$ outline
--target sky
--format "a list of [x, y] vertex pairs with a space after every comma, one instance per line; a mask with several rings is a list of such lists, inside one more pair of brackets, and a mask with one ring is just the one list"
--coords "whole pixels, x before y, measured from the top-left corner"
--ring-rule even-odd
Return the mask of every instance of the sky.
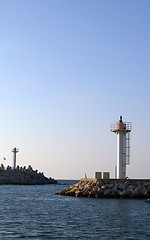
[[131, 151], [130, 164], [127, 168], [127, 174], [129, 178], [150, 178], [150, 148], [149, 144], [150, 132], [150, 8], [150, 0], [121, 0], [13, 0], [0, 0], [0, 124], [0, 162], [6, 166], [12, 165], [13, 157], [12, 148], [16, 147], [20, 150], [17, 154], [17, 165], [22, 166], [31, 166], [40, 172], [44, 172], [45, 176], [57, 179], [81, 179], [86, 173], [87, 177], [94, 177], [96, 171], [110, 171], [110, 177], [114, 177], [114, 168], [117, 156], [117, 136], [110, 131], [110, 123], [119, 121], [119, 115], [123, 115], [123, 121], [132, 122], [131, 141]]

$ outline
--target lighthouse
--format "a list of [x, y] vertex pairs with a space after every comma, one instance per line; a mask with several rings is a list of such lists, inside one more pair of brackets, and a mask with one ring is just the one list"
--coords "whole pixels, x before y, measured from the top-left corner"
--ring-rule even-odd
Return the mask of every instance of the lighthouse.
[[130, 141], [131, 123], [129, 122], [123, 122], [122, 117], [121, 115], [120, 118], [118, 122], [116, 123], [111, 123], [111, 131], [117, 134], [117, 165], [116, 172], [115, 174], [117, 179], [125, 179], [126, 177], [126, 165], [129, 165], [130, 163], [129, 159], [130, 157]]
[[16, 153], [19, 152], [19, 148], [18, 150], [15, 146], [12, 150], [13, 154], [14, 152], [13, 157], [13, 169], [17, 168], [16, 167]]

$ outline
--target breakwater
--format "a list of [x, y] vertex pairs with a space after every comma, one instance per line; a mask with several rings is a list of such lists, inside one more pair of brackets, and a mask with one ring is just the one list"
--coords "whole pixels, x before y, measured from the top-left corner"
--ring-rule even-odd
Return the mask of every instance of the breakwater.
[[145, 196], [144, 197], [145, 192], [149, 192], [150, 190], [150, 179], [99, 179], [94, 179], [96, 178], [90, 179], [88, 179], [84, 178], [86, 179], [81, 179], [79, 182], [60, 192], [57, 194], [68, 196], [84, 197], [111, 198], [144, 198]]
[[50, 178], [45, 177], [43, 173], [39, 172], [37, 171], [39, 170], [33, 170], [30, 164], [28, 167], [29, 168], [23, 167], [16, 166], [18, 167], [14, 169], [12, 169], [9, 165], [5, 170], [3, 165], [1, 165], [0, 170], [0, 184], [12, 184], [27, 185], [44, 184], [54, 184], [58, 182], [50, 177]]

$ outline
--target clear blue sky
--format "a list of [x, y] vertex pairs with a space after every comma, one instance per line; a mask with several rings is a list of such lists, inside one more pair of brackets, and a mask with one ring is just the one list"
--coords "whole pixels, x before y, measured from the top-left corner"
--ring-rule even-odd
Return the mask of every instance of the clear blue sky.
[[88, 177], [94, 177], [94, 171], [110, 171], [113, 178], [114, 174], [114, 167], [116, 163], [117, 136], [110, 132], [110, 122], [116, 122], [122, 114], [123, 120], [132, 122], [131, 143], [131, 163], [127, 170], [129, 178], [150, 178], [150, 80], [150, 1], [128, 0], [124, 1], [116, 0], [75, 0], [0, 0], [0, 113], [1, 117], [0, 144], [0, 161], [3, 162], [3, 156], [6, 157], [5, 165], [12, 165], [12, 148], [17, 147], [20, 151], [17, 155], [17, 163], [22, 166], [31, 164], [33, 168], [44, 172], [46, 176], [57, 178], [79, 179], [86, 173]]

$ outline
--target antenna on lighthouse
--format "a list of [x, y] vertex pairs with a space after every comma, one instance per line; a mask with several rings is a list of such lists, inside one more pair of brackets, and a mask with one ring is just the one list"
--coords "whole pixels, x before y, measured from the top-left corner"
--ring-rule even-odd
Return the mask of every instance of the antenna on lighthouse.
[[122, 120], [122, 116], [120, 116], [120, 118], [118, 122], [116, 123], [111, 123], [111, 125], [110, 130], [118, 135], [117, 153], [117, 171], [116, 175], [117, 179], [122, 179], [126, 178], [126, 165], [129, 165], [130, 163], [129, 159], [130, 157], [130, 141], [131, 123], [129, 122], [123, 122]]
[[13, 169], [17, 168], [16, 167], [16, 153], [19, 152], [19, 148], [18, 150], [15, 146], [12, 150], [13, 154], [14, 152], [13, 157]]

